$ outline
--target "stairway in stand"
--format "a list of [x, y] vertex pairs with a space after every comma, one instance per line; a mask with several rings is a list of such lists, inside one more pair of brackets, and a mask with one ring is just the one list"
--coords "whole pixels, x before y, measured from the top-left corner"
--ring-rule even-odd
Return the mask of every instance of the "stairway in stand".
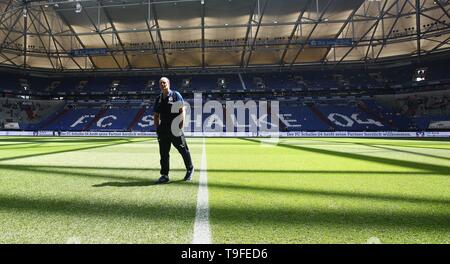
[[59, 120], [65, 115], [69, 112], [70, 112], [71, 109], [65, 106], [64, 107], [61, 112], [58, 113], [52, 117], [40, 127], [40, 130], [46, 130], [49, 126], [53, 124], [58, 120]]
[[83, 131], [89, 131], [94, 123], [96, 123], [100, 118], [104, 116], [104, 115], [107, 111], [107, 108], [102, 108], [90, 122], [84, 127]]
[[391, 120], [386, 120], [382, 114], [377, 112], [372, 111], [363, 101], [358, 101], [357, 104], [358, 109], [363, 112], [366, 113], [372, 117], [377, 121], [381, 122], [384, 125], [386, 125], [395, 130], [396, 128], [396, 127], [395, 123]]
[[133, 127], [137, 124], [144, 114], [146, 109], [144, 106], [137, 112], [137, 113], [132, 121], [129, 125], [127, 129], [127, 131], [131, 131]]
[[308, 105], [309, 110], [315, 114], [321, 121], [328, 125], [329, 129], [332, 130], [336, 130], [335, 124], [334, 124], [316, 107], [314, 106], [316, 105], [310, 104], [312, 105]]

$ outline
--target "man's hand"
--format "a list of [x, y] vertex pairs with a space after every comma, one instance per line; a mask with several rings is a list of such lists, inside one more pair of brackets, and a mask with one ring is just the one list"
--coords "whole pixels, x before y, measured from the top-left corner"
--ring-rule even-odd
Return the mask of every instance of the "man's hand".
[[184, 126], [185, 115], [184, 106], [180, 108], [179, 113], [182, 116], [179, 126], [180, 129], [183, 130]]

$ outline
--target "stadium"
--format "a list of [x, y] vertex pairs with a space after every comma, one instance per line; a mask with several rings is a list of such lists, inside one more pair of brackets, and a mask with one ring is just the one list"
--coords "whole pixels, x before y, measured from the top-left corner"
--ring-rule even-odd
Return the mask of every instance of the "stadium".
[[[0, 219], [0, 243], [101, 244], [120, 243], [169, 244], [412, 244], [450, 244], [450, 1], [444, 0], [54, 0], [0, 0]], [[194, 168], [192, 181], [183, 181], [187, 164], [173, 146], [170, 154], [170, 181], [164, 185], [156, 182], [161, 175], [159, 118], [155, 119], [156, 105], [165, 94], [160, 86], [163, 75], [170, 80], [170, 88], [182, 95], [184, 120], [183, 128]]]

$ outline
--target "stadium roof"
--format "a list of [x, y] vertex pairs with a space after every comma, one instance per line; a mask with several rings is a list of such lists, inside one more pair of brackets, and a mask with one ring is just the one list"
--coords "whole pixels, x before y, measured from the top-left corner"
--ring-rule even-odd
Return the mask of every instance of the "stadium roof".
[[72, 71], [154, 69], [159, 70], [183, 68], [203, 68], [224, 67], [237, 68], [293, 66], [307, 64], [334, 64], [354, 62], [374, 62], [398, 56], [420, 56], [450, 50], [450, 0], [243, 0], [101, 0], [58, 0], [42, 1], [20, 0], [0, 0], [0, 65], [27, 69], [43, 68], [56, 71]]

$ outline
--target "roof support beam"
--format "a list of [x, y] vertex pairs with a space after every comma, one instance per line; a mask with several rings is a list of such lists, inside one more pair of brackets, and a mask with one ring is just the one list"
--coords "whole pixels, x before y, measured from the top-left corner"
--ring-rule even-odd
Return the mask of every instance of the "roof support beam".
[[[41, 6], [40, 8], [47, 26], [47, 27], [41, 24], [45, 28], [46, 28], [49, 35], [52, 40], [55, 47], [56, 51], [58, 55], [57, 56], [60, 66], [61, 70], [63, 69], [63, 65], [56, 42], [56, 40], [54, 36], [51, 28], [47, 17], [45, 11]], [[72, 59], [79, 68], [83, 71], [82, 67], [72, 58]], [[39, 19], [38, 18], [39, 23], [41, 23]], [[45, 49], [45, 45], [43, 43], [44, 47]], [[50, 51], [50, 46], [49, 49]]]
[[[58, 55], [58, 60], [60, 64], [61, 70], [63, 67], [63, 66], [60, 53], [58, 48], [58, 44], [60, 46], [63, 51], [67, 54], [69, 53], [64, 47], [56, 38], [50, 26], [50, 24], [46, 14], [45, 11], [42, 6], [40, 8], [44, 18], [47, 27], [41, 23], [39, 19], [38, 22], [45, 28], [46, 28], [49, 35], [52, 40], [55, 47], [56, 51]], [[84, 71], [84, 70], [75, 59], [71, 56], [70, 57], [70, 58], [78, 68], [82, 71]]]
[[[201, 25], [196, 26], [170, 27], [161, 27], [157, 29], [155, 27], [151, 27], [150, 31], [168, 31], [197, 30], [201, 30]], [[249, 24], [244, 23], [242, 24], [230, 24], [226, 26], [224, 25], [205, 25], [204, 28], [207, 29], [216, 29], [239, 28], [248, 28]], [[270, 27], [287, 26], [294, 26], [299, 22], [294, 21], [290, 22], [266, 23], [261, 23], [261, 27], [272, 26]], [[149, 30], [145, 27], [145, 28], [118, 30], [117, 31], [118, 34], [127, 33], [144, 33]], [[361, 19], [353, 19], [353, 23], [369, 23], [377, 20], [373, 18], [368, 16]], [[325, 23], [330, 24], [338, 24], [342, 25], [347, 19], [330, 19]], [[312, 25], [316, 24], [316, 21], [307, 18], [303, 18], [301, 22], [302, 25]], [[78, 36], [92, 36], [98, 34], [94, 31], [92, 32], [82, 32], [78, 33]], [[110, 34], [111, 35], [115, 34], [111, 27], [102, 31], [103, 36]], [[422, 11], [422, 16], [426, 12], [439, 9], [436, 5], [435, 7], [423, 8]], [[56, 36], [72, 36], [70, 32], [64, 31], [65, 32], [60, 32], [53, 34]], [[415, 11], [401, 14], [401, 17], [406, 17], [415, 15]], [[386, 14], [384, 18], [395, 18], [395, 15], [390, 15]]]
[[[422, 8], [420, 13], [421, 15], [430, 19], [449, 28], [450, 28], [450, 23], [448, 23], [440, 20], [445, 16], [447, 16], [449, 19], [450, 17], [448, 9], [446, 12], [445, 8], [448, 4], [444, 6], [438, 1], [437, 0], [436, 4], [439, 4], [439, 8], [442, 9], [443, 13], [440, 17], [436, 18], [430, 16], [425, 13], [426, 11], [426, 10]], [[433, 27], [429, 27], [428, 29], [423, 32], [422, 33], [421, 38], [423, 38], [425, 34], [433, 30]]]
[[[428, 18], [431, 20], [432, 20], [438, 23], [444, 25], [442, 26], [450, 27], [450, 23], [446, 23], [446, 22], [440, 20], [447, 14], [443, 14], [438, 18], [434, 18], [422, 12], [421, 11], [420, 15]], [[432, 27], [431, 27], [426, 31], [431, 31], [432, 29]]]
[[[37, 0], [35, 1], [30, 1], [32, 7], [48, 5], [57, 4], [69, 4], [75, 0]], [[128, 4], [127, 1], [115, 1], [111, 0], [107, 2], [106, 3], [105, 7], [122, 7], [141, 6], [142, 2], [131, 1], [130, 0]], [[180, 3], [195, 2], [199, 2], [202, 0], [158, 0], [152, 3], [153, 5], [164, 4], [173, 4]], [[94, 2], [98, 2], [100, 0], [77, 0], [77, 2], [84, 3]], [[86, 7], [86, 9], [90, 9], [97, 8], [92, 5]], [[67, 7], [60, 10], [69, 10]]]
[[6, 61], [8, 61], [17, 67], [19, 67], [19, 65], [18, 65], [13, 61], [5, 55], [2, 53], [0, 53], [0, 57], [1, 56], [6, 60], [1, 61], [0, 64], [2, 64]]
[[14, 59], [15, 59], [21, 56], [21, 54], [14, 56], [16, 57], [11, 58], [11, 59], [7, 57], [7, 56], [2, 53], [0, 53], [1, 56], [5, 58], [5, 60], [1, 62], [0, 63], [0, 64], [4, 62], [4, 61], [8, 61], [15, 65], [17, 67], [21, 67], [18, 64], [11, 60]]
[[[6, 14], [6, 13], [9, 9], [11, 5], [12, 1], [13, 0], [9, 0], [8, 4], [5, 9], [2, 13], [1, 17], [0, 18], [1, 24], [3, 24], [3, 20]], [[7, 61], [16, 66], [17, 67], [19, 67], [19, 65], [17, 64], [8, 57], [2, 53], [0, 51], [0, 55], [6, 60], [0, 62], [0, 64], [5, 63], [3, 62]], [[14, 14], [16, 13], [14, 12], [12, 12], [5, 20], [10, 17]]]
[[28, 17], [30, 12], [29, 12], [28, 8], [28, 4], [25, 4], [23, 11], [24, 12], [23, 17], [23, 32], [21, 37], [23, 38], [23, 48], [22, 52], [23, 56], [23, 68], [26, 69], [27, 67], [27, 63], [28, 45], [28, 41], [27, 34], [30, 27], [31, 29], [31, 25], [28, 25]]
[[449, 44], [450, 38], [450, 36], [446, 38], [447, 39], [441, 42], [432, 49], [426, 52], [425, 55], [431, 54], [432, 53], [436, 50], [443, 46], [444, 45]]
[[[28, 19], [28, 15], [24, 15], [23, 18], [24, 25], [23, 34], [23, 68], [26, 69], [27, 65], [27, 43]], [[27, 11], [28, 14], [28, 8], [25, 6], [24, 12]]]
[[254, 37], [253, 35], [253, 40], [252, 44], [250, 48], [250, 52], [247, 58], [246, 65], [246, 67], [248, 67], [255, 45], [257, 38], [258, 32], [259, 34], [260, 27], [267, 5], [270, 1], [271, 0], [264, 0], [264, 4], [262, 10], [259, 9], [260, 5], [260, 4], [259, 0], [258, 1], [258, 14], [259, 18], [258, 18], [256, 31]]
[[435, 1], [434, 1], [444, 13], [445, 15], [446, 13], [446, 15], [450, 20], [450, 17], [449, 10], [446, 10], [445, 8], [439, 0]]
[[397, 24], [397, 23], [401, 16], [406, 5], [406, 4], [410, 1], [406, 0], [403, 4], [398, 14], [397, 14], [394, 22], [390, 28], [387, 35], [383, 41], [383, 43], [375, 59], [376, 62], [378, 60], [380, 55], [381, 55], [382, 51], [386, 45], [387, 41], [390, 37], [392, 33], [392, 32]]
[[416, 6], [415, 5], [416, 11], [416, 25], [417, 47], [417, 53], [420, 59], [421, 53], [421, 36], [420, 38], [421, 32], [421, 5], [420, 0], [416, 0], [415, 2]]
[[[364, 60], [366, 62], [367, 62], [369, 53], [372, 48], [372, 52], [373, 50], [373, 48], [372, 43], [373, 45], [375, 35], [378, 29], [379, 24], [380, 26], [379, 20], [377, 20], [375, 28], [372, 33], [369, 44], [367, 48], [366, 54]], [[383, 8], [381, 8], [381, 4], [382, 3], [378, 2], [378, 7], [380, 14], [380, 16], [383, 9], [384, 9], [387, 3], [387, 0], [385, 0], [385, 4], [384, 4]]]
[[[358, 46], [358, 45], [366, 36], [369, 32], [370, 32], [375, 28], [374, 32], [373, 30], [373, 36], [374, 35], [379, 24], [382, 20], [388, 11], [394, 7], [396, 3], [397, 2], [392, 3], [390, 7], [385, 11], [385, 8], [387, 4], [388, 0], [385, 0], [385, 1], [382, 8], [380, 12], [379, 18], [373, 23], [359, 39], [358, 41], [353, 44], [353, 45], [335, 65], [334, 68], [344, 60], [351, 52], [354, 48]], [[373, 38], [374, 37], [370, 38], [373, 39]]]
[[[152, 6], [151, 4], [150, 9], [153, 14], [152, 18], [153, 18], [154, 25], [151, 27], [155, 27], [159, 41], [160, 47], [162, 54], [164, 62], [164, 69], [168, 69], [168, 65], [165, 51], [163, 41], [161, 36], [161, 32], [158, 21], [158, 17], [155, 9], [153, 5]], [[149, 0], [150, 4], [152, 3], [152, 0]]]
[[254, 0], [254, 2], [250, 11], [249, 12], [249, 16], [245, 38], [244, 45], [241, 55], [240, 66], [243, 67], [244, 63], [245, 52], [246, 52], [248, 44], [249, 39], [248, 37], [250, 34], [252, 27], [252, 25], [253, 17], [257, 8], [258, 0]]
[[[319, 25], [323, 18], [323, 17], [333, 1], [331, 0], [329, 0], [321, 13], [309, 34], [306, 39], [304, 44], [302, 44], [296, 55], [292, 61], [290, 65], [292, 66], [295, 62], [300, 54], [304, 49], [305, 46], [310, 39], [318, 25]], [[318, 5], [318, 0], [317, 3], [317, 9], [319, 8]]]
[[[360, 4], [356, 6], [343, 24], [342, 26], [334, 37], [334, 39], [338, 39], [339, 37], [350, 22], [351, 21], [353, 20], [353, 17], [355, 14], [361, 7], [365, 2], [364, 0]], [[323, 62], [324, 62], [330, 52], [332, 48], [331, 46], [327, 48], [327, 50], [321, 60]]]
[[[11, 26], [9, 27], [4, 25], [4, 21], [15, 15], [19, 15], [20, 17], [19, 10], [16, 10], [8, 14], [10, 15], [5, 17], [5, 15], [9, 8], [12, 1], [13, 0], [10, 0], [10, 1], [4, 12], [3, 11], [2, 16], [0, 19], [0, 24], [1, 24], [6, 27], [5, 28], [1, 28], [2, 31], [5, 32], [6, 35], [3, 41], [3, 43], [0, 47], [0, 51], [2, 50], [2, 46], [5, 44], [8, 39], [11, 40], [8, 35], [12, 32], [14, 32]], [[6, 59], [15, 65], [18, 66], [18, 65], [5, 56]], [[20, 37], [16, 39], [11, 41], [11, 43], [15, 42], [16, 40], [20, 39]], [[8, 30], [10, 31], [8, 34]]]
[[279, 62], [279, 63], [281, 67], [284, 63], [284, 60], [290, 45], [291, 45], [292, 41], [294, 37], [298, 27], [302, 21], [302, 19], [307, 8], [310, 4], [312, 1], [313, 0], [308, 0], [305, 5], [300, 12], [298, 17], [296, 21], [292, 31], [288, 39], [288, 43], [285, 47], [282, 55]]
[[[44, 42], [41, 37], [41, 34], [38, 34], [38, 38], [40, 42], [47, 54], [47, 57], [53, 69], [56, 70], [56, 68], [51, 58], [50, 53], [50, 49], [51, 48], [47, 49]], [[29, 12], [30, 17], [30, 21], [34, 28], [36, 32], [39, 32], [35, 24], [35, 22], [37, 19], [34, 14], [31, 13], [33, 12]], [[47, 27], [46, 30], [48, 30]], [[59, 56], [58, 57], [59, 59]]]
[[83, 11], [94, 28], [96, 33], [98, 34], [102, 41], [105, 46], [110, 52], [111, 57], [112, 57], [119, 69], [123, 70], [121, 66], [114, 55], [111, 51], [110, 47], [108, 45], [99, 29], [95, 24], [95, 23], [89, 15], [86, 10], [86, 9], [83, 8]]
[[[268, 16], [269, 11], [271, 8], [267, 6], [266, 14], [262, 13], [259, 18], [252, 14], [248, 24], [244, 24], [247, 17], [245, 17], [242, 24], [230, 25], [225, 26], [221, 25], [216, 25], [209, 27], [205, 23], [205, 8], [202, 7], [201, 17], [197, 17], [197, 22], [201, 21], [201, 25], [198, 23], [192, 27], [190, 26], [184, 27], [184, 25], [177, 29], [184, 33], [189, 29], [198, 28], [194, 34], [198, 36], [201, 32], [201, 39], [198, 39], [184, 43], [167, 42], [162, 40], [161, 31], [168, 30], [173, 30], [172, 26], [164, 28], [165, 24], [162, 19], [164, 19], [160, 10], [156, 10], [160, 16], [160, 22], [163, 28], [159, 27], [158, 18], [154, 22], [150, 20], [146, 21], [146, 25], [140, 29], [132, 31], [137, 32], [144, 32], [146, 26], [149, 33], [153, 44], [149, 43], [139, 43], [128, 47], [126, 42], [124, 32], [130, 32], [131, 28], [122, 30], [117, 21], [113, 22], [114, 16], [111, 18], [107, 12], [114, 15], [112, 10], [106, 10], [110, 1], [101, 1], [101, 9], [104, 9], [106, 15], [103, 20], [107, 17], [111, 26], [107, 25], [105, 27], [101, 26], [96, 22], [92, 24], [97, 27], [97, 32], [82, 32], [80, 35], [72, 31], [72, 36], [66, 27], [54, 28], [57, 33], [52, 32], [49, 25], [45, 26], [47, 32], [40, 25], [45, 24], [43, 18], [39, 12], [39, 8], [44, 8], [40, 6], [33, 7], [35, 11], [29, 10], [27, 19], [22, 17], [22, 6], [17, 10], [16, 0], [3, 0], [3, 6], [2, 10], [10, 10], [0, 14], [1, 25], [2, 35], [5, 39], [0, 40], [3, 43], [0, 48], [1, 60], [7, 59], [8, 64], [14, 60], [21, 67], [23, 58], [23, 66], [26, 67], [27, 59], [29, 64], [33, 55], [39, 57], [46, 63], [45, 54], [55, 70], [59, 70], [59, 65], [68, 62], [73, 65], [69, 58], [75, 62], [79, 60], [81, 65], [85, 64], [80, 59], [70, 56], [70, 52], [63, 53], [64, 47], [70, 50], [69, 43], [65, 41], [64, 37], [70, 36], [79, 39], [81, 35], [91, 36], [94, 34], [99, 34], [101, 38], [108, 42], [104, 45], [108, 48], [108, 51], [118, 65], [121, 70], [126, 69], [124, 64], [127, 60], [130, 67], [133, 58], [130, 56], [134, 52], [138, 52], [140, 49], [147, 54], [155, 52], [162, 71], [170, 66], [167, 64], [166, 54], [170, 64], [171, 57], [168, 55], [171, 50], [188, 49], [194, 49], [201, 52], [197, 57], [202, 60], [201, 65], [197, 68], [203, 68], [207, 67], [207, 59], [209, 48], [214, 47], [224, 47], [231, 48], [234, 52], [238, 52], [237, 56], [241, 55], [241, 68], [250, 68], [254, 67], [249, 63], [255, 61], [252, 58], [253, 53], [258, 53], [258, 47], [263, 47], [263, 45], [269, 45], [267, 50], [272, 51], [276, 49], [279, 54], [284, 53], [280, 61], [282, 62], [287, 58], [286, 66], [290, 65], [294, 67], [297, 63], [302, 64], [304, 55], [312, 49], [308, 45], [311, 39], [320, 38], [323, 34], [317, 35], [322, 27], [326, 30], [327, 23], [334, 23], [333, 26], [340, 31], [330, 32], [334, 35], [338, 38], [350, 35], [345, 32], [350, 31], [353, 22], [355, 22], [355, 26], [368, 27], [372, 26], [362, 39], [358, 38], [367, 30], [361, 28], [362, 32], [358, 31], [354, 37], [354, 45], [347, 48], [340, 48], [336, 47], [336, 52], [340, 55], [346, 53], [343, 58], [339, 58], [335, 61], [338, 65], [341, 62], [353, 61], [353, 59], [364, 60], [364, 52], [366, 59], [373, 58], [380, 61], [384, 61], [384, 57], [388, 49], [390, 50], [394, 43], [416, 43], [418, 57], [437, 51], [448, 50], [447, 46], [448, 40], [447, 35], [450, 31], [450, 22], [442, 22], [442, 18], [450, 17], [448, 8], [450, 1], [438, 1], [434, 4], [428, 4], [428, 0], [403, 0], [403, 2], [396, 0], [383, 0], [373, 2], [374, 6], [370, 6], [369, 12], [377, 12], [375, 4], [379, 4], [380, 8], [384, 1], [383, 11], [385, 9], [382, 14], [381, 18], [375, 14], [376, 18], [366, 19], [364, 23], [362, 18], [369, 18], [369, 16], [362, 15], [355, 6], [360, 4], [360, 1], [354, 2], [357, 5], [351, 5], [349, 10], [345, 14], [345, 16], [338, 19], [330, 19], [330, 21], [322, 19], [318, 19], [319, 15], [325, 19], [329, 15], [330, 11], [322, 12], [323, 7], [331, 2], [333, 6], [334, 1], [327, 0], [327, 2], [318, 0], [321, 5], [321, 11], [313, 15], [314, 20], [303, 18], [312, 7], [314, 14], [316, 5], [305, 5], [306, 1], [301, 1], [301, 4], [297, 5], [297, 9], [302, 8], [305, 4], [304, 14], [296, 21], [292, 21], [277, 23], [261, 23], [267, 19], [262, 19], [262, 15]], [[241, 38], [223, 43], [219, 41], [215, 42], [205, 39], [205, 29], [210, 28], [220, 29], [230, 27], [247, 29], [248, 34], [245, 41]], [[287, 34], [292, 33], [290, 37], [277, 38], [266, 40], [257, 40], [259, 30], [265, 30], [264, 26], [274, 26], [276, 31], [278, 25], [290, 23], [293, 27], [287, 27]], [[416, 31], [410, 30], [396, 34], [397, 30], [407, 14], [416, 15], [416, 21], [411, 23], [416, 25]], [[321, 50], [317, 60], [321, 57], [322, 63], [325, 59], [332, 57], [332, 53], [333, 46], [329, 46], [315, 51]], [[153, 3], [148, 7], [156, 14], [154, 5], [163, 2], [169, 3], [169, 0], [146, 0]], [[42, 44], [43, 48], [30, 46], [33, 37]], [[306, 24], [312, 26], [308, 26], [308, 31], [299, 38], [299, 26], [302, 30]], [[428, 21], [427, 16], [432, 27], [424, 27], [420, 24]], [[13, 54], [20, 54], [24, 57], [17, 59], [12, 59]], [[53, 15], [49, 11], [50, 9], [53, 13], [54, 9], [50, 7], [46, 13], [49, 18]], [[76, 41], [72, 39], [70, 46], [78, 47]], [[390, 23], [383, 28], [383, 33], [381, 33], [382, 22]], [[270, 61], [273, 66], [279, 60], [279, 55], [274, 61]], [[429, 47], [424, 46], [424, 41], [431, 41]], [[96, 21], [96, 14], [89, 13], [93, 20]], [[356, 49], [363, 54], [354, 57]], [[153, 54], [152, 55], [153, 65], [158, 67]], [[396, 7], [386, 8], [396, 1]], [[253, 2], [249, 2], [246, 6], [250, 9]], [[19, 21], [15, 21], [14, 15], [19, 16]], [[84, 67], [77, 64], [82, 72]], [[435, 12], [429, 13], [425, 10], [434, 10]], [[343, 23], [337, 24], [337, 20], [344, 21]], [[266, 5], [269, 0], [262, 0]], [[58, 15], [60, 9], [54, 10]], [[58, 43], [57, 35], [61, 36]], [[9, 3], [11, 7], [4, 8]], [[299, 13], [294, 13], [295, 19]], [[62, 13], [61, 15], [67, 14], [67, 18], [69, 13]], [[308, 1], [314, 3], [315, 1], [310, 0]], [[50, 21], [53, 28], [53, 21]], [[161, 57], [164, 56], [164, 63]], [[11, 39], [16, 39], [11, 43]], [[50, 46], [52, 41], [54, 46]], [[2, 49], [5, 54], [1, 54]], [[33, 4], [38, 2], [31, 1]], [[109, 41], [112, 37], [113, 42]], [[294, 55], [295, 59], [291, 62]], [[328, 52], [323, 54], [324, 50]], [[112, 58], [108, 56], [109, 61]], [[328, 10], [333, 9], [331, 6]], [[369, 2], [364, 0], [366, 4]], [[414, 48], [412, 52], [416, 52]], [[242, 55], [238, 53], [242, 51]], [[115, 64], [111, 65], [115, 68]], [[263, 2], [260, 2], [262, 7]], [[354, 15], [357, 13], [361, 15]], [[65, 47], [60, 44], [63, 43]], [[315, 60], [314, 63], [319, 62]], [[352, 15], [348, 16], [351, 12]], [[116, 35], [117, 39], [113, 36]], [[177, 68], [172, 65], [171, 67]], [[436, 21], [437, 23], [431, 22]]]
[[204, 70], [205, 66], [205, 4], [204, 0], [201, 4], [201, 43], [202, 61], [202, 67]]
[[145, 20], [149, 35], [151, 41], [154, 48], [154, 51], [158, 61], [161, 71], [165, 70], [164, 69], [164, 67], [161, 61], [160, 56], [158, 53], [158, 51], [157, 46], [153, 37], [151, 28], [149, 23], [151, 20], [151, 0], [148, 0], [147, 5], [147, 15]]
[[[84, 49], [86, 48], [84, 44], [81, 40], [80, 38], [73, 28], [68, 22], [66, 18], [58, 12], [56, 10], [55, 12], [59, 18], [69, 29], [71, 33], [70, 37], [71, 36], [74, 36], [78, 42], [80, 46]], [[98, 69], [97, 65], [94, 62], [91, 56], [88, 56], [89, 59], [94, 69]], [[71, 55], [72, 60], [80, 67], [75, 61]], [[48, 21], [47, 22], [48, 24]]]
[[154, 45], [155, 52], [159, 65], [162, 71], [164, 68], [164, 67], [161, 61], [160, 56], [158, 53], [158, 50], [156, 44], [152, 35], [152, 31], [151, 33], [149, 23], [146, 19], [146, 24], [149, 29], [149, 31], [148, 31], [153, 47]]
[[[14, 39], [12, 39], [8, 37], [8, 39], [9, 39], [11, 43], [13, 43], [17, 41], [23, 37], [23, 34], [22, 36], [23, 33], [23, 29], [22, 31], [22, 35], [21, 33], [19, 36]], [[22, 50], [21, 48], [20, 50]]]
[[13, 0], [10, 0], [4, 11], [2, 11], [0, 19], [0, 24], [1, 24], [6, 27], [3, 29], [2, 27], [2, 31], [3, 30], [10, 28], [4, 25], [4, 21], [5, 21], [10, 18], [17, 14], [21, 9], [19, 9], [13, 10], [15, 9], [10, 10], [11, 5], [12, 1]]
[[127, 61], [128, 67], [128, 68], [132, 68], [132, 65], [130, 61], [127, 53], [125, 49], [122, 41], [117, 31], [114, 23], [106, 8], [103, 6], [101, 2], [98, 2], [98, 4], [103, 10], [106, 17], [112, 28], [114, 33], [116, 36], [120, 46], [121, 46], [122, 50]]
[[12, 30], [15, 26], [21, 17], [22, 17], [19, 13], [15, 19], [15, 20], [8, 31], [7, 32], [7, 33], [0, 46], [0, 53], [3, 49], [3, 47], [6, 41], [9, 37], [9, 34], [10, 36]]
[[[152, 35], [152, 32], [150, 30], [148, 31], [153, 47], [154, 45], [154, 51], [156, 55], [159, 65], [162, 71], [163, 69], [164, 71], [164, 67], [161, 61], [160, 56], [158, 53], [158, 49], [156, 44]], [[146, 19], [146, 24], [149, 29], [150, 29], [150, 27], [148, 22]]]
[[[4, 10], [4, 11], [1, 12], [0, 20], [3, 25], [3, 20], [6, 15], [8, 11], [11, 6], [12, 0], [9, 0], [8, 4], [7, 5]], [[8, 17], [9, 18], [11, 15]]]

